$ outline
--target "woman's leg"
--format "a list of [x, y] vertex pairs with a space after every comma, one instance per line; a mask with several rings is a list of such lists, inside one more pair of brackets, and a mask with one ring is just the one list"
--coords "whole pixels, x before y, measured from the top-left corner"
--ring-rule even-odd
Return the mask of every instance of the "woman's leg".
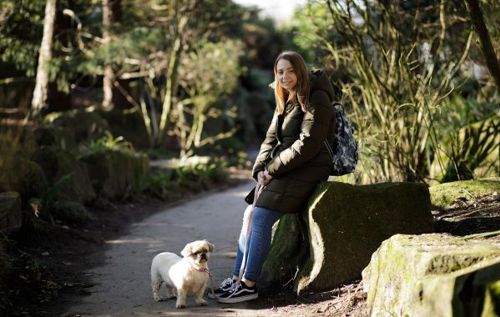
[[[263, 264], [269, 251], [271, 241], [272, 229], [273, 224], [281, 217], [282, 213], [270, 210], [265, 208], [255, 207], [251, 220], [251, 226], [249, 235], [249, 239], [247, 242], [247, 255], [246, 264], [244, 270], [243, 279], [251, 284], [256, 281], [260, 273]], [[247, 285], [251, 287], [252, 285]]]
[[233, 269], [233, 277], [239, 277], [240, 273], [241, 266], [243, 261], [244, 254], [247, 244], [247, 236], [248, 226], [252, 212], [253, 212], [253, 206], [248, 206], [244, 212], [241, 231], [240, 230], [240, 235], [238, 241], [238, 245], [236, 254], [236, 258]]

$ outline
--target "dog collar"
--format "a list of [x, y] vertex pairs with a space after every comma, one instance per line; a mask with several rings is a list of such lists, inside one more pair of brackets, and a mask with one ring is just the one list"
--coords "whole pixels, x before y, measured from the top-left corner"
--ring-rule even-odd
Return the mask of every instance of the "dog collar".
[[197, 271], [206, 273], [210, 276], [212, 276], [212, 275], [208, 269], [209, 268], [197, 268], [193, 265], [191, 265], [191, 268]]

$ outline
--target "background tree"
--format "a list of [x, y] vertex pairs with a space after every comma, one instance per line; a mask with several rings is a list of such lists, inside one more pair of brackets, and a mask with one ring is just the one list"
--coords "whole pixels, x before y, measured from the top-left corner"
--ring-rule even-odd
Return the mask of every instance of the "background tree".
[[174, 132], [180, 142], [181, 152], [181, 158], [192, 153], [196, 149], [233, 135], [235, 131], [234, 125], [229, 131], [221, 131], [213, 135], [206, 135], [205, 124], [211, 119], [224, 123], [224, 117], [231, 113], [235, 113], [234, 107], [225, 107], [223, 97], [233, 92], [238, 82], [239, 71], [239, 57], [241, 50], [241, 46], [238, 42], [230, 41], [216, 43], [198, 43], [196, 48], [181, 60], [181, 73], [185, 75], [180, 79], [180, 85], [186, 96], [179, 101], [176, 106], [175, 116], [176, 128]]
[[495, 80], [498, 89], [500, 90], [500, 65], [491, 41], [490, 34], [489, 36], [488, 28], [486, 27], [479, 3], [477, 0], [466, 0], [467, 6], [470, 13], [471, 19], [473, 23], [480, 40], [482, 50], [486, 63], [491, 74]]
[[[430, 181], [445, 170], [451, 154], [450, 143], [460, 126], [446, 126], [443, 114], [460, 113], [451, 96], [460, 96], [465, 80], [470, 80], [471, 58], [477, 56], [472, 46], [472, 34], [463, 2], [429, 1], [418, 2], [326, 1], [326, 3], [312, 2], [298, 13], [292, 28], [297, 35], [296, 42], [303, 50], [310, 48], [312, 62], [333, 72], [333, 78], [357, 128], [363, 152], [359, 177], [361, 182], [374, 182], [384, 180]], [[467, 120], [483, 120], [494, 114], [492, 103], [496, 97], [490, 94], [478, 117], [466, 116]], [[494, 147], [488, 149], [488, 153], [494, 152]]]
[[45, 11], [43, 34], [42, 41], [40, 46], [36, 79], [32, 102], [32, 112], [34, 117], [39, 117], [42, 110], [46, 108], [47, 94], [49, 79], [49, 65], [52, 55], [52, 47], [56, 10], [56, 0], [47, 0]]

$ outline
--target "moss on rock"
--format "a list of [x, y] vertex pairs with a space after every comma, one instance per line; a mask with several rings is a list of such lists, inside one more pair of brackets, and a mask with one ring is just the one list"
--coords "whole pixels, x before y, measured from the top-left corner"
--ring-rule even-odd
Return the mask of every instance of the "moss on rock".
[[[278, 227], [265, 267], [271, 267], [283, 263], [280, 268], [268, 269], [262, 272], [275, 281], [294, 278], [291, 272], [296, 273], [298, 263], [300, 263], [300, 271], [295, 286], [298, 292], [306, 290], [317, 291], [331, 289], [360, 276], [361, 271], [369, 262], [371, 254], [377, 249], [381, 242], [396, 233], [415, 233], [432, 232], [432, 217], [430, 213], [429, 194], [426, 185], [411, 183], [387, 183], [359, 186], [336, 182], [326, 182], [321, 184], [309, 200], [309, 205], [305, 216], [307, 225], [308, 244], [295, 238], [299, 234], [290, 229], [299, 224], [297, 217], [292, 224]], [[283, 248], [290, 250], [310, 250], [305, 256], [299, 252], [294, 252], [297, 256], [291, 260], [281, 261], [282, 252], [274, 251]], [[282, 276], [282, 272], [287, 272], [289, 276]]]
[[296, 275], [304, 260], [308, 253], [306, 232], [304, 223], [299, 214], [286, 214], [281, 217], [275, 228], [273, 239], [277, 243], [273, 243], [270, 249], [269, 256], [266, 260], [263, 266], [262, 272], [259, 278], [259, 286], [266, 289], [270, 288], [274, 285], [282, 285], [290, 281], [290, 279]]
[[490, 179], [459, 181], [435, 185], [429, 188], [432, 205], [437, 208], [441, 209], [445, 209], [450, 207], [458, 201], [473, 201], [483, 196], [490, 195], [494, 193], [500, 193], [500, 178], [494, 178]]
[[126, 197], [131, 193], [142, 191], [146, 183], [146, 179], [149, 169], [149, 161], [146, 155], [125, 149], [112, 149], [100, 148], [92, 152], [83, 155], [79, 160], [87, 164], [90, 179], [94, 188], [98, 194], [110, 199], [118, 199]]
[[55, 146], [42, 146], [33, 153], [32, 159], [38, 163], [44, 170], [49, 182], [54, 189], [55, 200], [70, 200], [82, 203], [87, 203], [95, 199], [96, 195], [89, 178], [86, 164], [79, 161], [69, 152]]
[[496, 288], [500, 275], [500, 239], [498, 235], [488, 239], [476, 239], [452, 236], [444, 234], [425, 234], [423, 235], [396, 235], [383, 242], [381, 246], [372, 256], [370, 263], [363, 271], [363, 286], [368, 293], [367, 302], [371, 316], [493, 316], [487, 312], [498, 311], [500, 298]]
[[19, 193], [23, 204], [33, 197], [42, 197], [47, 193], [48, 183], [45, 174], [41, 167], [33, 161], [21, 158], [17, 159], [10, 157], [11, 158], [6, 158], [0, 166], [0, 192], [5, 191], [14, 191]]

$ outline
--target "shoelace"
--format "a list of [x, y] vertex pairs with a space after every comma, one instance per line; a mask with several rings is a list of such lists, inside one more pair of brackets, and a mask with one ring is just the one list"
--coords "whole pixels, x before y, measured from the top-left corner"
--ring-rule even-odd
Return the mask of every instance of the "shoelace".
[[235, 291], [241, 286], [241, 283], [240, 282], [236, 282], [232, 284], [230, 290], [229, 288], [229, 292], [233, 293]]
[[227, 278], [221, 282], [220, 287], [220, 288], [224, 288], [230, 286], [232, 286], [234, 284], [232, 279], [231, 278]]

